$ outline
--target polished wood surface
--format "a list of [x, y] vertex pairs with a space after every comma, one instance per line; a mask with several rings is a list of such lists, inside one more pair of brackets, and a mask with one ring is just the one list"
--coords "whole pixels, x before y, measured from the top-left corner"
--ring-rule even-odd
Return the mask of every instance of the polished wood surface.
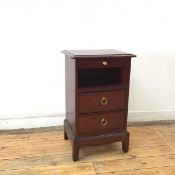
[[101, 50], [65, 50], [61, 52], [64, 53], [64, 54], [76, 59], [77, 58], [83, 58], [90, 57], [94, 58], [95, 57], [107, 57], [109, 56], [114, 57], [112, 56], [116, 57], [120, 57], [124, 56], [126, 59], [127, 55], [129, 57], [135, 57], [135, 55], [128, 53], [120, 51], [119, 51], [112, 49], [105, 49]]
[[[107, 56], [103, 58], [101, 57], [99, 57], [95, 58], [97, 57], [82, 59], [77, 59], [77, 69], [90, 68], [107, 68], [122, 67], [126, 67], [126, 68], [130, 66], [130, 57], [124, 57], [123, 55], [123, 58], [119, 57], [114, 57], [112, 58], [108, 56]], [[105, 61], [106, 63], [106, 64], [104, 63]]]
[[[79, 112], [82, 113], [94, 112], [107, 111], [112, 110], [125, 109], [126, 99], [126, 95], [125, 91], [120, 90], [118, 91], [102, 92], [94, 93], [90, 93], [80, 94], [79, 97]], [[105, 103], [106, 101], [106, 105]], [[102, 105], [103, 104], [105, 105]]]
[[72, 157], [73, 161], [77, 161], [79, 157], [79, 150], [85, 146], [112, 143], [118, 141], [122, 141], [122, 149], [124, 153], [128, 152], [129, 146], [129, 133], [127, 129], [128, 101], [131, 58], [136, 56], [135, 55], [113, 50], [67, 50], [62, 52], [65, 54], [66, 90], [66, 118], [64, 122], [64, 140], [70, 139], [72, 143]]
[[75, 121], [76, 117], [75, 118], [76, 114], [75, 112], [76, 110], [76, 78], [75, 67], [76, 65], [75, 60], [71, 59], [65, 59], [65, 83], [66, 99], [66, 117], [68, 121], [72, 131], [74, 132], [72, 133], [76, 133]]
[[[106, 112], [90, 114], [81, 114], [78, 120], [79, 131], [80, 135], [87, 135], [85, 136], [91, 135], [108, 134], [106, 133], [118, 132], [126, 130], [124, 123], [126, 122], [125, 113], [125, 111], [120, 111], [122, 112]], [[87, 129], [84, 129], [85, 128]]]
[[97, 174], [102, 175], [174, 175], [175, 169], [175, 124], [157, 124], [155, 125], [133, 126], [128, 127], [128, 131], [130, 132], [130, 149], [127, 154], [123, 154], [121, 147], [122, 146], [120, 142], [116, 142], [112, 144], [85, 147], [80, 150], [79, 161], [77, 162], [72, 162], [72, 153], [70, 141], [63, 139], [63, 130], [40, 132], [35, 133], [34, 131], [26, 134], [0, 134], [0, 175], [77, 175], [93, 175]]

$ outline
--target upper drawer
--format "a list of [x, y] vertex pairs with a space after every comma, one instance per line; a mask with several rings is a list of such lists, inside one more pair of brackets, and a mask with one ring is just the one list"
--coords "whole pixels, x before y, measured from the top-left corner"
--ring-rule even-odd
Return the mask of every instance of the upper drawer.
[[126, 107], [126, 92], [122, 90], [118, 90], [120, 91], [116, 91], [104, 92], [94, 93], [80, 94], [79, 97], [78, 102], [79, 100], [79, 112], [82, 113], [96, 112], [103, 111], [114, 110], [121, 109], [125, 109]]
[[75, 60], [77, 61], [77, 69], [81, 69], [96, 68], [104, 68], [121, 67], [128, 67], [130, 66], [130, 62], [131, 58], [88, 58], [86, 59], [79, 59]]

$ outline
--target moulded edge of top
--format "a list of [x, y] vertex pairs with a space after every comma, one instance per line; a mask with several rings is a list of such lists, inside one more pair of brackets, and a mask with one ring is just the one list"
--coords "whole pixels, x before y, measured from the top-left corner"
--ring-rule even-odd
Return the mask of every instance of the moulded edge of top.
[[[73, 59], [82, 58], [87, 58], [106, 57], [104, 58], [109, 57], [136, 57], [136, 55], [132, 54], [119, 51], [110, 49], [106, 50], [63, 50], [62, 53]], [[97, 52], [94, 54], [92, 54], [92, 52]], [[83, 53], [85, 54], [80, 54]]]

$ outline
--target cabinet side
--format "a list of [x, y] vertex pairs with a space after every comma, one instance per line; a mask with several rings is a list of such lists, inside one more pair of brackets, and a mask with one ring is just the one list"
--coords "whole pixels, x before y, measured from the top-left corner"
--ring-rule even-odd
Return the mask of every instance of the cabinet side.
[[128, 113], [129, 94], [130, 82], [130, 78], [131, 64], [131, 57], [130, 59], [129, 57], [128, 62], [129, 67], [125, 69], [123, 76], [124, 76], [125, 83], [127, 88], [126, 89], [126, 115], [125, 113], [126, 121], [126, 129], [127, 127]]
[[76, 84], [75, 63], [75, 59], [71, 59], [70, 57], [66, 56], [65, 57], [65, 83], [66, 95], [66, 118], [70, 127], [75, 135], [75, 114], [76, 110], [75, 105], [75, 100], [76, 86], [75, 82]]

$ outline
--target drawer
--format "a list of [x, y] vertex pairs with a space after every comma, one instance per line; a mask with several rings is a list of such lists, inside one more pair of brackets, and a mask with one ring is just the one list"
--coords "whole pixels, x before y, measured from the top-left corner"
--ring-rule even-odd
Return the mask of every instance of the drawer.
[[119, 111], [121, 112], [104, 112], [100, 113], [88, 114], [81, 115], [78, 119], [78, 127], [79, 135], [86, 136], [84, 135], [88, 136], [108, 133], [116, 132], [120, 132], [125, 130], [126, 126], [126, 116], [124, 111]]
[[90, 58], [85, 58], [87, 59], [79, 59], [75, 60], [77, 61], [77, 68], [80, 69], [98, 68], [106, 68], [123, 67], [129, 67], [130, 65], [130, 58], [98, 58], [94, 59]]
[[92, 93], [80, 94], [79, 97], [78, 102], [79, 100], [79, 112], [82, 113], [97, 112], [101, 111], [105, 111], [121, 109], [125, 109], [126, 107], [126, 91], [122, 90], [119, 90], [117, 91], [104, 92]]

